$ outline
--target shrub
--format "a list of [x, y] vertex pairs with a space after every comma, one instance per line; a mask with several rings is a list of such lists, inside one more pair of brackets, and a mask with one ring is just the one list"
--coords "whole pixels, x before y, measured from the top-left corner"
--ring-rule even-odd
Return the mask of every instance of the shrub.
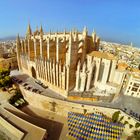
[[118, 111], [114, 112], [114, 114], [112, 116], [112, 120], [114, 123], [118, 122], [119, 117], [120, 113], [120, 111]]
[[133, 125], [129, 124], [129, 127], [130, 129], [133, 128]]
[[10, 76], [9, 77], [10, 71], [7, 69], [0, 69], [0, 87], [11, 86], [12, 82], [12, 80]]
[[135, 140], [140, 140], [140, 130], [134, 130], [133, 132], [133, 136], [132, 134], [133, 138], [135, 138]]
[[136, 128], [140, 127], [140, 123], [136, 123], [135, 125], [135, 129]]
[[87, 113], [87, 109], [86, 109], [83, 110], [85, 115]]
[[128, 121], [126, 121], [125, 120], [124, 125], [128, 124]]
[[6, 91], [6, 88], [4, 87], [2, 87], [2, 91]]
[[128, 117], [129, 120], [132, 118]]

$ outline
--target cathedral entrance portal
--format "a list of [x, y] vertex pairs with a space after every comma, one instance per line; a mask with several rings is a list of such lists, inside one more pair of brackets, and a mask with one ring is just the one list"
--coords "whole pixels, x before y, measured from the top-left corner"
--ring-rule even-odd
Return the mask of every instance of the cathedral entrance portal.
[[36, 79], [36, 72], [34, 67], [31, 68], [32, 76], [32, 77]]

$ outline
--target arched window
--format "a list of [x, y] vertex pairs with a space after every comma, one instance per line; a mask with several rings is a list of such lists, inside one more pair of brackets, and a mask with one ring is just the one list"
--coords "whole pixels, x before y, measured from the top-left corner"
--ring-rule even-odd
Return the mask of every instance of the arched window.
[[32, 76], [32, 77], [36, 79], [36, 72], [34, 67], [31, 68]]
[[101, 81], [103, 76], [104, 68], [104, 64], [105, 63], [101, 62], [99, 71], [98, 80], [99, 81]]

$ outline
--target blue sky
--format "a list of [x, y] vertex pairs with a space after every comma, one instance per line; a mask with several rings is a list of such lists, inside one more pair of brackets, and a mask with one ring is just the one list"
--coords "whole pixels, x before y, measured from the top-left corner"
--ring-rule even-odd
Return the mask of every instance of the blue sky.
[[18, 33], [23, 36], [25, 33], [29, 21], [33, 30], [38, 26], [42, 25], [45, 31], [49, 31], [50, 29], [53, 31], [63, 31], [65, 27], [68, 31], [73, 28], [76, 28], [81, 31], [84, 26], [88, 27], [89, 32], [90, 34], [94, 28], [96, 33], [100, 36], [102, 40], [127, 43], [133, 42], [134, 45], [140, 47], [140, 0], [21, 0], [1, 0], [0, 7], [0, 37], [12, 36]]

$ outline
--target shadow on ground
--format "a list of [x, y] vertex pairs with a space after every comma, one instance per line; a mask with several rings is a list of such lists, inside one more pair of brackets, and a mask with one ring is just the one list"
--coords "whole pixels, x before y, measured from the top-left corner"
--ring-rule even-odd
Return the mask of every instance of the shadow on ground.
[[[38, 116], [36, 116], [36, 114], [32, 112], [31, 111], [29, 108], [28, 113], [30, 110], [30, 114], [28, 115], [29, 114], [25, 114], [18, 112], [14, 111], [10, 109], [5, 108], [7, 109], [7, 110], [19, 117], [33, 124], [42, 128], [46, 129], [48, 134], [48, 139], [46, 140], [59, 140], [60, 135], [64, 124], [63, 124], [59, 122], [54, 121], [47, 119], [42, 118]], [[30, 115], [32, 116], [29, 116]]]

